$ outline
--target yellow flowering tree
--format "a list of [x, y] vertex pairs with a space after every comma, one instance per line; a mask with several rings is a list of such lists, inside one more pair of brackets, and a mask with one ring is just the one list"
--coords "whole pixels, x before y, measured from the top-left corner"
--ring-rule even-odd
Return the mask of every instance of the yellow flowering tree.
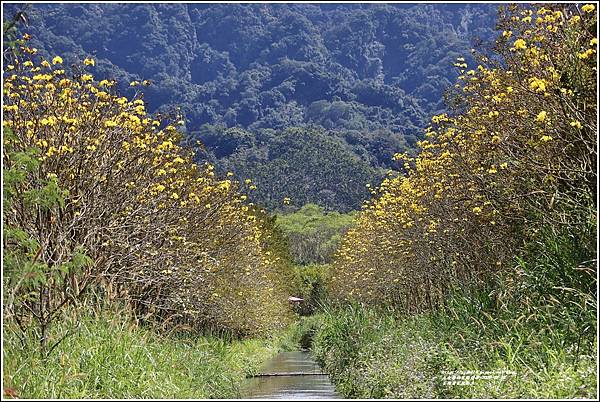
[[[79, 297], [90, 283], [109, 298], [119, 297], [128, 300], [140, 317], [170, 325], [185, 325], [193, 327], [218, 327], [241, 335], [263, 332], [285, 324], [290, 316], [284, 262], [272, 255], [262, 239], [270, 234], [263, 231], [258, 217], [242, 192], [244, 185], [231, 180], [216, 178], [212, 164], [194, 164], [192, 151], [180, 147], [180, 133], [168, 121], [155, 119], [147, 112], [141, 93], [132, 99], [119, 96], [114, 89], [115, 81], [97, 81], [84, 68], [94, 67], [93, 59], [86, 59], [80, 73], [71, 77], [61, 66], [63, 61], [58, 55], [50, 61], [38, 60], [34, 50], [23, 45], [23, 54], [8, 65], [4, 80], [4, 128], [12, 134], [4, 137], [3, 163], [13, 180], [3, 182], [9, 201], [4, 211], [4, 225], [12, 231], [5, 242], [7, 252], [17, 252], [23, 243], [9, 240], [18, 238], [32, 243], [25, 257], [32, 266], [44, 266], [31, 275], [17, 259], [5, 272], [10, 279], [11, 294], [16, 297], [7, 309], [27, 327], [27, 321], [43, 314], [38, 306], [51, 305], [56, 312], [69, 300]], [[80, 258], [77, 270], [63, 268], [75, 258]], [[29, 276], [40, 280], [25, 287], [23, 279]], [[58, 269], [59, 274], [51, 278], [47, 273]], [[178, 121], [180, 116], [173, 115], [169, 120]], [[37, 298], [25, 297], [33, 291]]]
[[534, 240], [544, 227], [579, 235], [583, 247], [593, 251], [596, 199], [597, 40], [594, 36], [597, 18], [594, 6], [543, 6], [511, 6], [500, 9], [499, 35], [494, 56], [477, 55], [480, 65], [469, 67], [462, 58], [455, 63], [461, 74], [453, 92], [449, 97], [452, 113], [434, 117], [416, 159], [396, 155], [408, 168], [408, 175], [385, 179], [371, 201], [366, 204], [356, 225], [346, 236], [336, 258], [331, 289], [339, 298], [377, 303], [394, 303], [411, 312], [443, 306], [445, 296], [452, 287], [483, 281], [491, 274], [507, 267], [523, 245]]

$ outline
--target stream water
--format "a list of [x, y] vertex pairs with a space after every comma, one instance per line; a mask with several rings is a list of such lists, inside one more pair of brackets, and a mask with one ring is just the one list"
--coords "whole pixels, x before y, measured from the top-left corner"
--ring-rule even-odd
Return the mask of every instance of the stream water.
[[309, 353], [304, 351], [282, 352], [262, 367], [261, 373], [310, 373], [315, 375], [285, 375], [258, 377], [250, 379], [243, 392], [244, 398], [255, 399], [285, 399], [292, 400], [305, 399], [309, 400], [316, 399], [341, 399], [341, 396], [337, 394], [327, 375], [323, 374], [318, 364], [311, 358]]

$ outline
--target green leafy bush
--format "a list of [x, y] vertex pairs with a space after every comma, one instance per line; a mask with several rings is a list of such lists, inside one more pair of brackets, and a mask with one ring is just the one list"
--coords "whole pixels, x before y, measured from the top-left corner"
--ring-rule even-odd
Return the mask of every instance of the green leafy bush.
[[321, 308], [328, 301], [326, 286], [329, 276], [330, 266], [326, 264], [312, 264], [308, 265], [298, 265], [294, 267], [297, 296], [304, 299], [299, 305], [295, 307], [295, 311], [304, 316], [313, 314]]

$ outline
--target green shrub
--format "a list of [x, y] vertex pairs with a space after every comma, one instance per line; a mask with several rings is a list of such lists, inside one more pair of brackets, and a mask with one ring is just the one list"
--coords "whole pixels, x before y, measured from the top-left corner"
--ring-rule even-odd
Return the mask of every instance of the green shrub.
[[299, 305], [295, 307], [296, 312], [303, 316], [310, 315], [314, 313], [326, 302], [327, 298], [326, 283], [329, 277], [330, 266], [326, 264], [311, 264], [303, 266], [296, 266], [294, 269], [296, 275], [295, 279], [297, 295], [304, 299]]

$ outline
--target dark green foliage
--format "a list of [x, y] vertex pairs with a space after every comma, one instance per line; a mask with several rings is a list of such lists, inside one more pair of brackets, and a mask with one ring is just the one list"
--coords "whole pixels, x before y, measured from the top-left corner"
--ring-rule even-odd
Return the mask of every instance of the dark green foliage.
[[382, 177], [382, 171], [371, 167], [368, 162], [358, 157], [343, 139], [333, 135], [320, 128], [292, 128], [280, 131], [264, 130], [255, 136], [240, 128], [226, 129], [222, 127], [205, 126], [196, 138], [205, 144], [208, 149], [213, 149], [216, 155], [207, 154], [209, 159], [220, 158], [217, 169], [223, 174], [228, 171], [234, 171], [240, 179], [250, 178], [257, 188], [251, 195], [255, 201], [271, 209], [281, 208], [284, 198], [289, 197], [293, 206], [300, 206], [310, 202], [322, 205], [325, 209], [347, 211], [359, 208], [361, 201], [370, 195], [365, 184], [373, 183]]
[[[286, 165], [265, 154], [265, 147], [273, 151], [281, 145], [275, 142], [283, 129], [293, 126], [317, 125], [333, 131], [325, 134], [335, 139], [330, 146], [351, 150], [371, 167], [397, 168], [390, 156], [411, 148], [431, 115], [443, 110], [442, 94], [456, 76], [452, 63], [457, 56], [469, 56], [475, 38], [490, 39], [495, 18], [495, 7], [484, 5], [416, 5], [386, 4], [344, 5], [294, 4], [35, 4], [29, 11], [31, 44], [49, 59], [59, 53], [65, 60], [65, 66], [89, 56], [96, 58], [95, 77], [117, 79], [124, 94], [129, 95], [137, 89], [128, 87], [129, 81], [147, 79], [153, 84], [144, 89], [149, 111], [166, 112], [178, 106], [185, 115], [188, 132], [197, 132], [202, 124], [242, 127], [247, 130], [242, 148], [236, 150], [231, 139], [218, 142], [218, 149], [207, 143], [208, 148], [218, 158], [243, 159], [230, 165], [239, 173], [260, 179], [263, 188], [256, 198], [274, 208], [281, 194], [272, 191], [271, 187], [279, 187], [280, 174], [291, 172], [294, 180], [317, 182], [315, 172], [329, 172], [335, 165], [319, 165], [328, 159], [308, 160], [309, 172], [300, 179], [299, 164]], [[345, 210], [358, 207], [366, 192], [342, 187], [342, 200], [329, 194], [329, 184], [318, 190], [306, 191], [307, 183], [301, 183], [300, 203], [314, 202], [330, 208]], [[361, 164], [351, 160], [348, 170], [361, 186], [365, 184], [364, 175], [374, 178]], [[267, 157], [274, 174], [252, 170]], [[5, 5], [5, 13], [14, 14], [22, 5]], [[270, 135], [262, 133], [266, 129], [278, 130]], [[343, 177], [340, 184], [346, 186], [349, 177]], [[285, 196], [297, 197], [284, 188]], [[206, 130], [193, 137], [204, 137]]]

